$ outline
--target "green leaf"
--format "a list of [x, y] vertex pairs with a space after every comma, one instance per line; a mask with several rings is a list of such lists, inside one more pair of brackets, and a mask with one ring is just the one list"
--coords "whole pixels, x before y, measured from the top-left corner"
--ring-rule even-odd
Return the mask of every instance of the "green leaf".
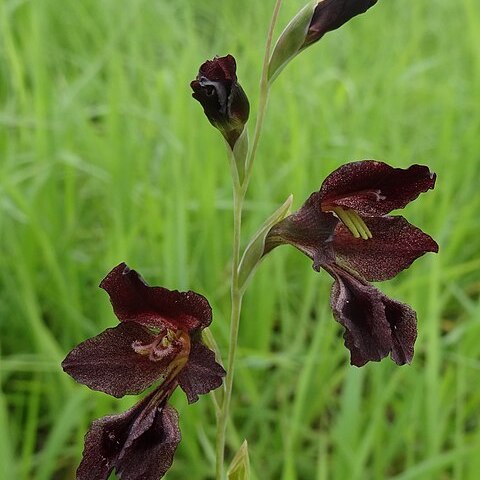
[[319, 2], [316, 0], [310, 2], [302, 8], [286, 27], [281, 34], [275, 45], [273, 52], [270, 59], [268, 71], [268, 79], [271, 84], [288, 63], [292, 59], [298, 54], [304, 42], [316, 7]]
[[0, 478], [16, 478], [13, 448], [14, 446], [13, 438], [10, 431], [9, 424], [10, 424], [7, 404], [7, 400], [2, 391], [0, 389], [0, 424], [2, 435], [0, 435]]
[[264, 223], [252, 238], [246, 248], [239, 265], [238, 274], [239, 287], [244, 290], [248, 281], [261, 260], [263, 256], [265, 244], [265, 240], [268, 233], [273, 226], [285, 218], [289, 213], [293, 199], [293, 195], [290, 195], [287, 199]]
[[227, 475], [228, 480], [250, 480], [250, 466], [248, 450], [248, 445], [246, 439], [244, 441], [233, 459], [229, 468]]

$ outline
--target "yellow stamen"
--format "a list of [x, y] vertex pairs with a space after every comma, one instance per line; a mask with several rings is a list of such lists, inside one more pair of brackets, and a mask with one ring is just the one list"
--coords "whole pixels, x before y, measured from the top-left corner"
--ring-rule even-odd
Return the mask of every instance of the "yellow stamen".
[[[366, 238], [364, 239], [370, 239], [374, 237], [363, 219], [355, 212], [354, 212], [362, 229], [362, 231], [366, 234]], [[362, 238], [364, 238], [363, 235]]]
[[352, 221], [355, 225], [362, 238], [362, 239], [367, 240], [372, 237], [372, 235], [370, 231], [366, 225], [363, 219], [353, 210], [349, 210], [348, 212], [350, 217]]
[[184, 366], [188, 360], [191, 348], [191, 344], [189, 335], [185, 332], [179, 330], [177, 338], [182, 344], [181, 352], [177, 356], [171, 363], [168, 368], [168, 375], [172, 375], [176, 376], [179, 372]]
[[361, 238], [365, 240], [371, 239], [373, 237], [371, 232], [368, 227], [365, 223], [363, 219], [352, 209], [344, 209], [341, 207], [337, 207], [332, 209], [339, 218], [350, 231], [355, 238]]
[[359, 233], [357, 228], [350, 218], [350, 216], [347, 211], [340, 207], [337, 207], [332, 209], [335, 213], [350, 231], [353, 235], [356, 238], [360, 238], [360, 233]]

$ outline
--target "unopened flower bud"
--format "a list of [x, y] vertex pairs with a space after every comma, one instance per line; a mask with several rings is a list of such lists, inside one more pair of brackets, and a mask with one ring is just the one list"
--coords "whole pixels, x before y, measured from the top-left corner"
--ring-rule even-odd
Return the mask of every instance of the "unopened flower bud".
[[314, 0], [305, 6], [291, 21], [279, 37], [272, 54], [269, 66], [269, 80], [273, 81], [290, 60], [304, 49], [321, 39], [328, 32], [337, 29], [352, 18], [367, 11], [371, 7], [376, 4], [378, 0]]
[[248, 98], [237, 80], [235, 59], [231, 54], [224, 57], [217, 57], [202, 64], [196, 79], [191, 82], [192, 96], [200, 102], [210, 123], [222, 133], [232, 150], [243, 131], [249, 116], [249, 105]]

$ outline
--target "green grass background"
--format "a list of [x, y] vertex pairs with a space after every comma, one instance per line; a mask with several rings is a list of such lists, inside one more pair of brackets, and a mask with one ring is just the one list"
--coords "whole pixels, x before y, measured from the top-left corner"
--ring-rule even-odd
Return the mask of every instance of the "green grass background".
[[[232, 199], [228, 165], [221, 136], [207, 122], [199, 105], [190, 96], [189, 84], [204, 59], [232, 52], [237, 58], [239, 79], [250, 97], [254, 118], [264, 41], [274, 1], [237, 0], [0, 0], [0, 320], [1, 324], [0, 469], [1, 479], [72, 479], [80, 458], [84, 434], [93, 418], [131, 406], [133, 398], [117, 400], [78, 385], [60, 370], [60, 361], [75, 344], [116, 323], [106, 295], [96, 285], [119, 261], [126, 261], [153, 284], [199, 291], [208, 297], [214, 309], [213, 332], [224, 353], [228, 334]], [[292, 192], [296, 209], [330, 171], [347, 161], [373, 157], [397, 166], [426, 162], [438, 175], [437, 187], [408, 207], [404, 215], [438, 240], [441, 253], [424, 257], [394, 280], [380, 285], [387, 294], [411, 304], [418, 311], [419, 333], [413, 365], [400, 368], [388, 359], [359, 369], [350, 366], [338, 323], [334, 323], [328, 302], [331, 278], [314, 272], [307, 258], [290, 248], [277, 249], [261, 266], [244, 300], [231, 427], [228, 434], [229, 458], [247, 437], [255, 479], [308, 480], [412, 480], [477, 479], [480, 471], [480, 237], [480, 7], [477, 0], [384, 0], [295, 59], [274, 84], [245, 215], [244, 243], [263, 220]], [[168, 479], [211, 479], [214, 468], [214, 416], [208, 395], [190, 407], [178, 391], [171, 400], [180, 413], [183, 439]], [[279, 29], [303, 4], [302, 0], [288, 0], [281, 11]]]

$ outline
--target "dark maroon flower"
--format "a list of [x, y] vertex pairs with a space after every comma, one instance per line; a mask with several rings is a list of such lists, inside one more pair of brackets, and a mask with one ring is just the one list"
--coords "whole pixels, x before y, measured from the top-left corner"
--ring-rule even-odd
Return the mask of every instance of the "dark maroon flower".
[[[221, 385], [224, 369], [215, 362], [215, 355], [201, 341], [201, 330], [211, 324], [211, 308], [204, 297], [192, 291], [186, 292], [171, 291], [165, 288], [148, 286], [137, 272], [122, 263], [113, 269], [99, 285], [109, 294], [115, 314], [120, 321], [119, 325], [81, 343], [71, 351], [62, 363], [64, 370], [76, 380], [94, 389], [119, 397], [128, 394], [139, 394], [160, 378], [178, 377], [180, 387], [185, 391], [190, 402], [198, 399], [197, 394], [204, 394]], [[201, 369], [196, 368], [198, 364], [202, 365]]]
[[403, 217], [386, 215], [394, 209], [402, 208], [421, 193], [434, 188], [436, 177], [426, 166], [413, 165], [407, 169], [394, 168], [381, 162], [367, 160], [344, 165], [332, 173], [326, 178], [318, 192], [313, 193], [300, 209], [274, 226], [266, 237], [265, 254], [280, 244], [291, 244], [312, 259], [314, 270], [325, 269], [335, 280], [332, 291], [331, 304], [335, 318], [345, 329], [345, 344], [351, 353], [351, 364], [361, 366], [370, 361], [379, 361], [390, 353], [393, 360], [399, 364], [411, 363], [416, 335], [416, 314], [409, 306], [391, 299], [368, 283], [390, 279], [411, 265], [413, 261], [427, 252], [438, 252], [438, 246], [432, 238], [407, 222]]
[[172, 464], [174, 454], [181, 437], [180, 431], [178, 427], [178, 413], [166, 403], [166, 397], [169, 392], [156, 390], [124, 413], [104, 417], [94, 421], [85, 437], [85, 445], [82, 460], [77, 471], [77, 480], [106, 480], [114, 468], [121, 480], [157, 480], [163, 477]]
[[217, 57], [202, 64], [196, 79], [192, 81], [190, 85], [193, 90], [192, 96], [200, 102], [208, 119], [213, 126], [219, 129], [232, 149], [240, 136], [249, 117], [249, 105], [248, 98], [237, 80], [235, 59], [231, 54], [224, 57]]
[[301, 49], [305, 48], [319, 40], [328, 32], [337, 29], [354, 17], [365, 12], [371, 7], [376, 4], [378, 0], [321, 0], [316, 6], [303, 44]]
[[77, 479], [107, 479], [112, 469], [124, 480], [161, 478], [172, 463], [173, 454], [180, 439], [176, 412], [167, 405], [167, 400], [178, 385], [184, 390], [190, 404], [198, 399], [198, 395], [207, 393], [221, 385], [225, 371], [215, 360], [214, 352], [205, 346], [201, 338], [201, 330], [211, 323], [211, 308], [204, 297], [192, 291], [186, 292], [171, 291], [161, 287], [149, 287], [137, 273], [123, 263], [113, 269], [99, 285], [109, 294], [115, 314], [120, 321], [119, 325], [81, 343], [70, 352], [62, 363], [62, 368], [78, 382], [117, 397], [142, 392], [160, 379], [161, 384], [129, 411], [119, 415], [105, 417], [94, 422], [85, 440], [84, 457], [77, 473]]

